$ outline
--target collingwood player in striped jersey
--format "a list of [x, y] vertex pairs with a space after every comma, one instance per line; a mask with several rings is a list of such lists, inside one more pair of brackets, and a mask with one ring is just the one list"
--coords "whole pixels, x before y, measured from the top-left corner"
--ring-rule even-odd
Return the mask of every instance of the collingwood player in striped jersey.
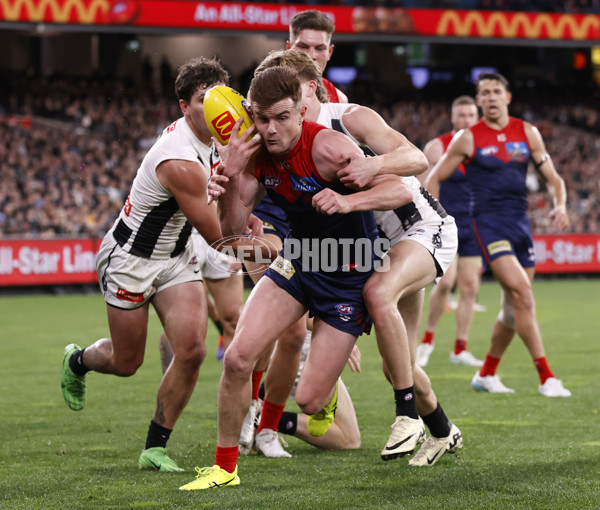
[[423, 154], [402, 135], [388, 126], [382, 118], [372, 110], [355, 104], [327, 103], [322, 88], [320, 72], [313, 62], [302, 54], [294, 51], [278, 51], [270, 54], [255, 72], [277, 65], [289, 66], [297, 71], [302, 84], [304, 104], [307, 108], [306, 119], [343, 132], [360, 145], [373, 151], [373, 158], [351, 158], [350, 164], [337, 173], [341, 181], [352, 187], [363, 187], [378, 173], [400, 173], [413, 195], [413, 202], [392, 211], [375, 211], [375, 217], [380, 228], [390, 241], [391, 247], [387, 255], [391, 261], [389, 271], [374, 273], [365, 285], [364, 296], [375, 326], [379, 348], [383, 358], [386, 374], [394, 389], [397, 417], [392, 427], [392, 434], [381, 454], [384, 460], [400, 457], [412, 452], [425, 435], [422, 418], [432, 434], [409, 464], [416, 466], [431, 466], [446, 452], [453, 452], [462, 446], [462, 437], [458, 428], [449, 421], [438, 402], [426, 373], [414, 363], [424, 296], [423, 288], [442, 276], [454, 258], [457, 247], [457, 235], [454, 219], [444, 211], [440, 204], [423, 189], [415, 175], [427, 168], [427, 161]]
[[[171, 342], [174, 356], [160, 383], [156, 400], [156, 407], [148, 432], [145, 447], [138, 460], [139, 468], [163, 471], [184, 471], [167, 455], [166, 444], [176, 421], [188, 402], [196, 383], [200, 366], [207, 354], [204, 343], [207, 327], [206, 296], [198, 263], [190, 236], [194, 226], [210, 245], [222, 237], [215, 205], [208, 205], [207, 186], [209, 171], [202, 162], [211, 138], [204, 119], [203, 102], [206, 91], [215, 85], [227, 83], [228, 74], [217, 61], [200, 58], [187, 62], [180, 68], [175, 84], [175, 90], [184, 116], [167, 127], [143, 160], [121, 213], [114, 225], [104, 238], [97, 258], [97, 274], [105, 300], [111, 337], [101, 339], [84, 349], [73, 343], [65, 348], [61, 384], [64, 400], [71, 409], [80, 411], [85, 405], [85, 375], [89, 370], [120, 376], [133, 376], [143, 361], [146, 341], [149, 307], [152, 303]], [[252, 226], [259, 229], [258, 219]]]

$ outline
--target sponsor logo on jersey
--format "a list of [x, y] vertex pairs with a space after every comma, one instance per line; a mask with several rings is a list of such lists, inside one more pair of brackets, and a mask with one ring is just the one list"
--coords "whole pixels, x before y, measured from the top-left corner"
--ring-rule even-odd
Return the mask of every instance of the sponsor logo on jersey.
[[195, 255], [190, 261], [188, 264], [196, 267], [193, 269], [195, 274], [199, 273], [200, 270], [198, 258]]
[[499, 148], [497, 146], [491, 145], [493, 146], [488, 146], [481, 149], [481, 152], [482, 156], [488, 156], [496, 154], [499, 152]]
[[281, 182], [281, 181], [278, 177], [274, 176], [268, 176], [264, 178], [264, 186], [267, 188], [271, 188], [273, 189], [278, 187]]
[[130, 200], [130, 195], [128, 195], [124, 206], [124, 212], [126, 216], [129, 216], [131, 211], [132, 207]]
[[337, 311], [337, 312], [344, 315], [348, 315], [353, 314], [354, 310], [353, 306], [346, 304], [339, 304], [335, 307]]
[[291, 175], [291, 178], [293, 186], [293, 190], [302, 192], [313, 193], [319, 191], [323, 187], [312, 177], [300, 177]]
[[135, 293], [131, 292], [119, 287], [116, 294], [118, 299], [134, 303], [138, 303], [144, 301], [144, 293]]
[[497, 141], [501, 143], [506, 141], [507, 140], [505, 132], [497, 135]]
[[524, 162], [529, 154], [529, 150], [525, 142], [506, 142], [505, 147], [506, 152], [510, 155], [512, 160], [519, 162]]
[[498, 253], [505, 252], [512, 252], [512, 248], [510, 242], [507, 240], [502, 240], [494, 242], [488, 244], [487, 247], [488, 252], [490, 255], [494, 255]]

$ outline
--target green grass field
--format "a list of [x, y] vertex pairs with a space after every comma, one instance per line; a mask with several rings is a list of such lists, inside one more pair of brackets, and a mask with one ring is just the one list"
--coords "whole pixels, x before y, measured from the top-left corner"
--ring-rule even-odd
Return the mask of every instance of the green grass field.
[[[209, 351], [194, 394], [171, 437], [169, 452], [188, 472], [175, 474], [138, 471], [137, 462], [155, 406], [155, 395], [160, 376], [158, 345], [160, 326], [156, 315], [152, 315], [145, 364], [134, 377], [124, 379], [92, 373], [88, 378], [87, 408], [78, 414], [68, 409], [62, 399], [59, 380], [64, 345], [74, 341], [84, 346], [107, 334], [104, 304], [100, 295], [0, 297], [0, 369], [2, 384], [0, 402], [0, 509], [132, 509], [193, 508], [244, 509], [249, 508], [314, 509], [368, 508], [379, 509], [576, 509], [600, 507], [600, 340], [600, 280], [563, 280], [535, 282], [538, 315], [551, 367], [573, 393], [570, 399], [548, 399], [537, 394], [538, 378], [522, 342], [515, 340], [498, 370], [507, 386], [517, 389], [514, 395], [476, 394], [469, 385], [474, 368], [450, 365], [448, 357], [453, 341], [453, 314], [444, 315], [436, 340], [436, 348], [427, 369], [439, 399], [447, 413], [463, 432], [466, 446], [458, 456], [445, 455], [433, 468], [408, 468], [405, 458], [383, 463], [379, 456], [393, 420], [393, 393], [382, 374], [374, 338], [362, 337], [358, 344], [363, 354], [363, 372], [343, 374], [354, 401], [362, 433], [363, 448], [353, 451], [324, 452], [287, 436], [292, 459], [267, 459], [254, 455], [240, 459], [241, 486], [195, 493], [177, 491], [179, 486], [193, 479], [193, 467], [213, 464], [216, 439], [216, 393], [222, 365], [215, 360], [216, 334], [211, 327], [207, 341]], [[484, 356], [498, 307], [499, 287], [493, 283], [484, 283], [479, 300], [490, 311], [476, 314], [469, 347], [479, 358]]]

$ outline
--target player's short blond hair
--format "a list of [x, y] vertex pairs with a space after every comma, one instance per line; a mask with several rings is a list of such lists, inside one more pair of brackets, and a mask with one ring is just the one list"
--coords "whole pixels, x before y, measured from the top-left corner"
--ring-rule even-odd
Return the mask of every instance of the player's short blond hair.
[[286, 66], [296, 71], [301, 82], [315, 81], [317, 85], [316, 93], [320, 103], [329, 102], [327, 91], [324, 86], [322, 80], [322, 74], [320, 69], [308, 54], [293, 50], [275, 50], [270, 52], [267, 56], [255, 70], [255, 75], [263, 71], [268, 68], [279, 66]]

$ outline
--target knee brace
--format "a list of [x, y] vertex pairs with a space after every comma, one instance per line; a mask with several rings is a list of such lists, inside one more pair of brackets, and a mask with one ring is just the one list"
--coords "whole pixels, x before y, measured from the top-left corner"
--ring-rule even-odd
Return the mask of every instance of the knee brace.
[[515, 310], [511, 300], [508, 294], [503, 290], [501, 292], [501, 309], [496, 319], [508, 328], [515, 329]]

